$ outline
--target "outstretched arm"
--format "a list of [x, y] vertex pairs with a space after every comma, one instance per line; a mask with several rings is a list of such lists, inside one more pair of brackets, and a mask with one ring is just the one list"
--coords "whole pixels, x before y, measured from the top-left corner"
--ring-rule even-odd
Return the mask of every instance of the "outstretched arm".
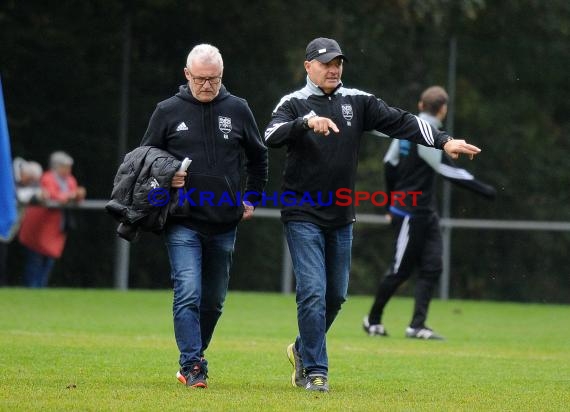
[[477, 193], [489, 199], [493, 199], [496, 195], [496, 188], [477, 179], [468, 171], [457, 166], [449, 156], [436, 149], [420, 146], [418, 146], [418, 156], [427, 163], [439, 174], [456, 185], [460, 186]]

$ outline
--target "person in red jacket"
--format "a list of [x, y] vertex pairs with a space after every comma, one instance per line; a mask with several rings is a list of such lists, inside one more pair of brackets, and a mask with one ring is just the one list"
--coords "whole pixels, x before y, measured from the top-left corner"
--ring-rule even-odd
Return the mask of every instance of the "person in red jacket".
[[72, 174], [73, 158], [66, 153], [59, 150], [50, 155], [49, 165], [50, 169], [42, 175], [40, 182], [44, 195], [44, 202], [55, 203], [55, 207], [29, 206], [25, 212], [18, 237], [20, 242], [26, 249], [26, 261], [24, 269], [24, 282], [27, 287], [37, 288], [46, 287], [48, 282], [49, 276], [55, 262], [62, 255], [67, 237], [66, 230], [69, 223], [67, 214], [59, 206], [74, 202], [82, 201], [85, 197], [86, 192], [84, 187], [78, 186], [77, 180]]

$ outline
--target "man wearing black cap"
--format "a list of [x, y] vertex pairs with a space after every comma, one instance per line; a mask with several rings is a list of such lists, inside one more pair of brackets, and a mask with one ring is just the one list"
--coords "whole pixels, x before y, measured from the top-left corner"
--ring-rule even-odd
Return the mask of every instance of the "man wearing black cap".
[[341, 80], [343, 64], [347, 59], [336, 41], [328, 38], [316, 38], [307, 45], [304, 66], [308, 75], [305, 87], [282, 98], [272, 113], [272, 118], [265, 131], [265, 143], [271, 147], [287, 146], [287, 157], [281, 190], [289, 195], [288, 202], [280, 211], [296, 277], [296, 294], [299, 335], [286, 351], [293, 366], [292, 384], [313, 391], [328, 391], [328, 361], [326, 345], [326, 334], [346, 299], [351, 258], [352, 228], [355, 218], [354, 201], [348, 207], [344, 198], [342, 202], [330, 198], [340, 189], [354, 191], [358, 154], [362, 134], [366, 131], [378, 131], [394, 138], [407, 140], [443, 150], [455, 159], [463, 152], [471, 157], [479, 153], [480, 149], [461, 140], [455, 140], [447, 134], [434, 128], [427, 122], [405, 111], [392, 107], [369, 93], [343, 87]]

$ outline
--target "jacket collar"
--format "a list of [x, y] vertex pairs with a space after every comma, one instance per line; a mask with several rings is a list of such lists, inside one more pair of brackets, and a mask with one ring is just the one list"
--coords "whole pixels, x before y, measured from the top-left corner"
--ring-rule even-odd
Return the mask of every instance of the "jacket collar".
[[305, 87], [311, 95], [316, 95], [320, 96], [333, 95], [337, 93], [339, 89], [343, 86], [342, 82], [339, 82], [339, 84], [332, 93], [327, 94], [309, 78], [308, 74], [306, 77], [306, 85]]
[[443, 125], [441, 121], [436, 117], [426, 112], [420, 112], [418, 116], [421, 119], [426, 121], [436, 128], [441, 129]]

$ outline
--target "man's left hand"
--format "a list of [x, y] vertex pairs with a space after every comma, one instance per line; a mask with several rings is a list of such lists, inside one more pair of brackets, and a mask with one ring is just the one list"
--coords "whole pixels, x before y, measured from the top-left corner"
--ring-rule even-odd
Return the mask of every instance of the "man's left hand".
[[473, 159], [475, 155], [479, 154], [481, 151], [481, 149], [475, 146], [468, 143], [464, 140], [460, 139], [453, 139], [445, 143], [443, 150], [453, 159], [457, 159], [460, 154], [464, 154], [468, 155], [470, 159]]
[[244, 211], [242, 216], [242, 220], [251, 220], [254, 214], [254, 206], [248, 204], [244, 202], [243, 201]]

